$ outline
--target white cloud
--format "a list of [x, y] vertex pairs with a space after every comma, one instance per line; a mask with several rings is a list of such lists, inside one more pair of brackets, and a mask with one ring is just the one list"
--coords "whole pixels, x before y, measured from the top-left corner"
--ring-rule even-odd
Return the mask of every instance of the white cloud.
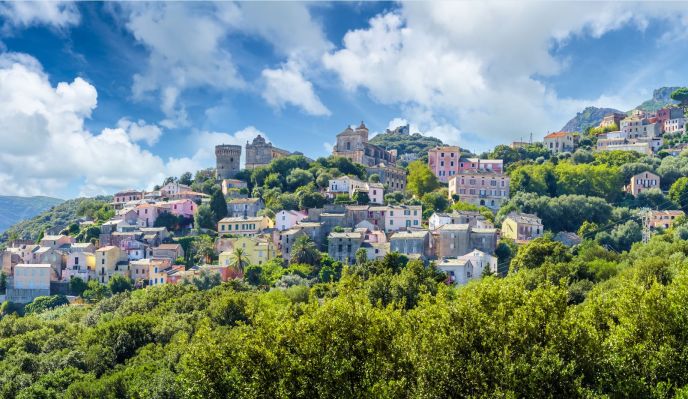
[[45, 25], [60, 29], [75, 25], [80, 22], [80, 14], [75, 3], [62, 1], [12, 1], [0, 3], [0, 15], [5, 21], [2, 28], [7, 31], [12, 28], [23, 28], [35, 25]]
[[[615, 101], [604, 106], [617, 106], [629, 103], [625, 96], [583, 99], [560, 98], [554, 90], [538, 80], [537, 76], [557, 75], [567, 67], [566, 63], [551, 54], [552, 46], [563, 45], [574, 36], [599, 37], [607, 32], [631, 24], [642, 30], [647, 26], [649, 18], [666, 18], [667, 12], [652, 6], [633, 3], [596, 3], [592, 9], [588, 3], [562, 2], [553, 7], [551, 3], [486, 2], [403, 2], [400, 9], [383, 13], [371, 19], [367, 28], [349, 31], [344, 37], [342, 48], [325, 54], [322, 60], [325, 67], [335, 72], [344, 87], [350, 91], [362, 90], [380, 103], [401, 106], [405, 118], [417, 122], [420, 128], [440, 134], [445, 141], [452, 142], [469, 133], [489, 144], [504, 142], [532, 131], [536, 136], [561, 127], [564, 122], [585, 106], [603, 99]], [[678, 11], [681, 6], [671, 6]]]
[[133, 186], [148, 187], [162, 178], [165, 165], [161, 159], [136, 145], [123, 128], [105, 129], [99, 134], [92, 134], [84, 128], [84, 120], [89, 117], [97, 104], [97, 91], [92, 85], [80, 78], [52, 85], [36, 60], [24, 54], [6, 53], [0, 55], [0, 143], [0, 193], [21, 195], [56, 194], [72, 185], [79, 185], [82, 194], [90, 194], [111, 192], [115, 189]]
[[294, 62], [288, 62], [279, 69], [263, 69], [262, 74], [265, 81], [265, 89], [262, 94], [263, 98], [272, 106], [278, 108], [282, 108], [289, 104], [299, 107], [308, 114], [321, 116], [328, 115], [332, 114], [322, 103], [314, 91], [312, 83], [305, 79], [298, 67]]
[[[219, 91], [232, 90], [251, 90], [251, 86], [240, 74], [234, 59], [227, 48], [227, 42], [241, 35], [248, 35], [260, 38], [272, 45], [276, 53], [287, 58], [278, 68], [264, 68], [261, 78], [264, 88], [263, 97], [274, 107], [282, 107], [286, 104], [292, 104], [311, 114], [324, 115], [328, 112], [315, 93], [307, 75], [312, 69], [313, 62], [319, 62], [320, 55], [332, 48], [332, 44], [326, 39], [321, 27], [310, 16], [309, 5], [301, 3], [211, 3], [125, 3], [122, 7], [126, 15], [126, 26], [137, 40], [149, 49], [150, 54], [145, 71], [134, 76], [133, 95], [139, 100], [152, 93], [160, 98], [161, 108], [168, 118], [162, 124], [168, 128], [189, 125], [183, 99], [184, 92], [190, 89], [201, 88]], [[286, 90], [285, 84], [295, 84], [294, 90]]]
[[121, 118], [117, 124], [118, 128], [123, 129], [132, 141], [136, 142], [141, 141], [145, 142], [150, 146], [154, 145], [159, 139], [163, 132], [159, 126], [147, 124], [144, 120], [140, 120], [137, 122], [133, 122], [125, 118]]
[[200, 7], [190, 3], [127, 3], [123, 6], [129, 11], [126, 27], [131, 31], [135, 38], [149, 49], [150, 54], [146, 71], [134, 76], [133, 94], [138, 99], [149, 93], [158, 93], [162, 100], [162, 109], [170, 119], [168, 123], [175, 120], [179, 126], [187, 123], [185, 109], [179, 102], [179, 96], [184, 90], [201, 87], [212, 87], [219, 90], [244, 87], [245, 83], [239, 75], [230, 53], [222, 48], [221, 44], [228, 33], [226, 23], [222, 20], [227, 14], [215, 14], [216, 8]]

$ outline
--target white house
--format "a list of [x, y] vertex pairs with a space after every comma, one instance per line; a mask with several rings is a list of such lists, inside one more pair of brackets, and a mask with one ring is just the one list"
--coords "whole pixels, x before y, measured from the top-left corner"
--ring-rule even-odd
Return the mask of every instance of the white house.
[[52, 266], [49, 264], [17, 264], [14, 269], [13, 286], [14, 289], [43, 290], [50, 290], [51, 272]]
[[299, 222], [307, 217], [307, 213], [291, 210], [283, 210], [278, 212], [275, 216], [276, 226], [277, 230], [282, 231], [290, 229], [294, 226]]
[[329, 197], [333, 197], [339, 194], [349, 194], [352, 183], [357, 186], [357, 182], [363, 184], [360, 180], [345, 175], [336, 178], [330, 179], [327, 193]]
[[462, 285], [466, 284], [471, 280], [481, 277], [481, 272], [476, 275], [476, 271], [470, 260], [458, 258], [452, 258], [450, 259], [445, 259], [438, 261], [436, 265], [438, 269], [446, 273], [448, 277], [448, 282], [449, 282], [455, 285]]
[[475, 273], [479, 275], [475, 277], [480, 277], [487, 266], [489, 271], [493, 274], [497, 274], [498, 270], [498, 258], [494, 256], [488, 254], [477, 249], [474, 250], [464, 255], [459, 257], [458, 259], [470, 261], [474, 268]]
[[328, 198], [333, 198], [340, 194], [346, 194], [352, 197], [357, 192], [366, 192], [370, 200], [370, 203], [379, 204], [384, 204], [384, 186], [380, 183], [369, 183], [350, 176], [342, 176], [332, 179], [330, 179], [327, 194]]

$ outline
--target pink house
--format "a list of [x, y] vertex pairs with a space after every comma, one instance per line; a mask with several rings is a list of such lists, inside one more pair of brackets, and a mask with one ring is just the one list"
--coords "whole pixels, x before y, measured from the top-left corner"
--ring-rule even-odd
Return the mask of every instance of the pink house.
[[150, 227], [154, 226], [155, 221], [157, 218], [160, 212], [158, 205], [154, 204], [142, 204], [135, 207], [139, 218], [143, 223], [145, 227]]
[[182, 199], [178, 200], [174, 200], [166, 202], [161, 203], [157, 204], [162, 208], [176, 216], [180, 216], [188, 218], [192, 218], [197, 210], [197, 204], [193, 201], [189, 199]]
[[442, 147], [437, 147], [433, 148], [428, 151], [428, 165], [435, 176], [437, 176], [440, 181], [445, 183], [448, 182], [449, 178], [457, 174], [459, 170], [460, 148], [457, 146], [444, 146]]
[[503, 174], [503, 160], [495, 159], [461, 158], [460, 148], [457, 146], [444, 146], [442, 147], [436, 147], [428, 151], [428, 165], [431, 170], [440, 181], [446, 183], [455, 175], [463, 173], [476, 173], [481, 172]]

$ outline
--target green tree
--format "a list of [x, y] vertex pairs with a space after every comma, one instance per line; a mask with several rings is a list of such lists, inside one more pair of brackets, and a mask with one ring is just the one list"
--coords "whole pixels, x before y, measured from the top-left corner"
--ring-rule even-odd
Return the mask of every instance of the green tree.
[[438, 212], [444, 212], [448, 209], [450, 204], [446, 190], [442, 190], [440, 191], [436, 191], [423, 195], [421, 199], [423, 210], [424, 218], [430, 217], [433, 213]]
[[69, 282], [69, 286], [71, 295], [80, 296], [82, 296], [84, 292], [88, 287], [85, 281], [79, 277], [72, 277]]
[[408, 165], [407, 188], [413, 194], [420, 198], [425, 194], [433, 191], [441, 186], [437, 178], [426, 164], [420, 161], [413, 161]]
[[228, 212], [227, 204], [224, 195], [221, 190], [217, 190], [212, 193], [210, 204], [210, 207], [214, 216], [215, 222], [219, 221], [227, 216]]
[[189, 172], [185, 172], [179, 177], [178, 182], [181, 184], [191, 186], [193, 182], [192, 178], [192, 174]]
[[674, 182], [671, 186], [669, 190], [669, 198], [680, 206], [684, 210], [688, 210], [688, 177], [681, 177]]
[[87, 289], [83, 292], [82, 296], [86, 301], [94, 303], [94, 302], [98, 302], [111, 295], [112, 294], [110, 290], [106, 285], [102, 284], [95, 280], [89, 280], [87, 284]]
[[356, 264], [360, 266], [366, 263], [367, 261], [367, 251], [363, 248], [359, 248], [356, 252], [355, 256]]
[[528, 269], [537, 268], [541, 266], [546, 262], [556, 263], [569, 261], [571, 257], [566, 246], [561, 243], [544, 238], [537, 238], [518, 249], [516, 256], [512, 260], [510, 265], [511, 271], [517, 271], [523, 269]]
[[131, 279], [122, 275], [116, 274], [109, 279], [108, 283], [108, 287], [110, 291], [114, 294], [132, 290], [133, 286]]
[[306, 264], [314, 266], [319, 264], [321, 259], [321, 255], [313, 241], [307, 235], [301, 235], [296, 240], [292, 248], [292, 254], [290, 260], [290, 264]]
[[54, 308], [60, 306], [68, 305], [69, 301], [67, 300], [66, 296], [62, 295], [54, 295], [52, 296], [41, 296], [37, 297], [30, 303], [25, 306], [25, 311], [27, 314], [40, 313]]
[[169, 212], [163, 212], [159, 214], [154, 223], [154, 227], [165, 227], [169, 231], [178, 231], [181, 229], [184, 218], [180, 216], [177, 216]]
[[368, 193], [364, 191], [356, 191], [354, 194], [352, 199], [359, 205], [367, 205], [370, 203], [370, 199]]
[[380, 178], [379, 174], [374, 173], [369, 176], [368, 181], [372, 183], [380, 183]]
[[206, 229], [213, 230], [217, 227], [215, 223], [215, 217], [212, 210], [210, 206], [206, 204], [201, 204], [203, 205], [198, 206], [196, 213], [194, 216], [194, 226], [196, 230]]
[[294, 191], [300, 187], [307, 185], [314, 180], [312, 174], [308, 171], [300, 168], [292, 169], [286, 179], [287, 187], [290, 191]]
[[248, 264], [248, 258], [246, 252], [241, 248], [235, 248], [232, 253], [230, 265], [238, 270], [243, 273], [245, 268]]
[[683, 87], [676, 90], [671, 93], [671, 98], [674, 100], [679, 102], [681, 106], [685, 109], [688, 105], [688, 89], [687, 87]]
[[301, 195], [299, 201], [299, 209], [305, 210], [315, 208], [322, 208], [327, 202], [327, 198], [319, 192], [311, 191], [310, 192], [306, 192]]

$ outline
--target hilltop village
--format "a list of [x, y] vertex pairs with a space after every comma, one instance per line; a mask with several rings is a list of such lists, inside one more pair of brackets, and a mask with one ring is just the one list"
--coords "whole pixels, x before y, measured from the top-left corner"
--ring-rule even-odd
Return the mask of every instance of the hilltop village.
[[[611, 250], [624, 251], [635, 241], [646, 240], [655, 231], [670, 228], [675, 221], [684, 219], [686, 157], [681, 155], [686, 145], [684, 109], [674, 106], [649, 113], [637, 109], [628, 114], [610, 113], [596, 126], [579, 133], [561, 132], [547, 134], [541, 142], [514, 142], [480, 155], [468, 153], [459, 146], [438, 145], [419, 152], [402, 153], [373, 143], [364, 122], [338, 133], [331, 157], [312, 160], [300, 153], [278, 148], [259, 135], [243, 147], [238, 145], [216, 145], [216, 168], [169, 179], [152, 190], [131, 189], [115, 193], [96, 218], [84, 217], [76, 223], [47, 231], [40, 238], [14, 237], [2, 253], [2, 266], [7, 290], [6, 301], [28, 304], [38, 297], [60, 294], [77, 296], [98, 291], [98, 286], [142, 288], [165, 284], [179, 284], [201, 278], [242, 279], [257, 285], [288, 284], [292, 280], [329, 282], [337, 279], [344, 266], [399, 256], [431, 264], [446, 275], [446, 284], [460, 285], [487, 275], [506, 276], [518, 247], [540, 238], [572, 247], [593, 238]], [[413, 138], [408, 125], [383, 133], [387, 139]]]

